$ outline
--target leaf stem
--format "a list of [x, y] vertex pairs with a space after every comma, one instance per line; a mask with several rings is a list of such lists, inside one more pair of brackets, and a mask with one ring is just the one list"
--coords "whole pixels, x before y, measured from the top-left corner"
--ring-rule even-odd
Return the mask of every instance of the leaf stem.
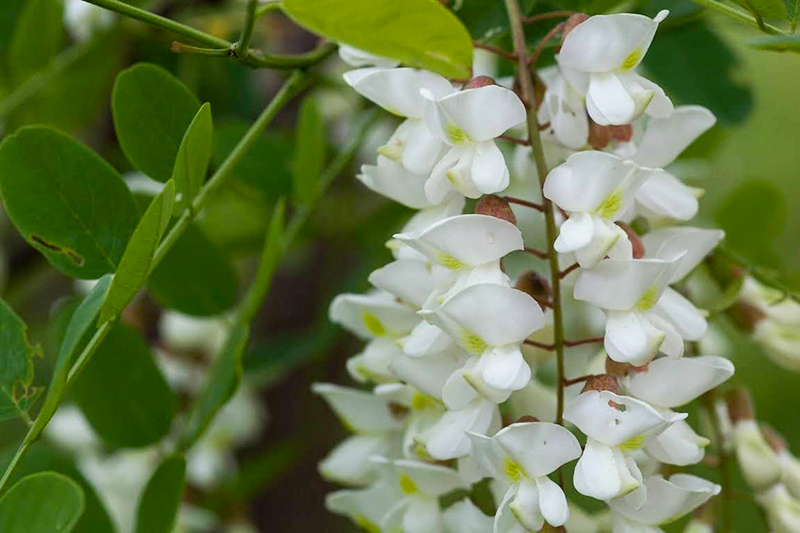
[[758, 20], [750, 14], [716, 0], [691, 0], [694, 2], [707, 8], [718, 12], [745, 23], [766, 33], [774, 35], [784, 33], [781, 29], [768, 23], [764, 23], [762, 19], [761, 26]]
[[247, 58], [250, 52], [250, 45], [254, 31], [256, 19], [257, 0], [249, 0], [247, 6], [245, 22], [239, 42], [235, 44], [233, 50], [236, 55], [242, 58]]
[[[527, 120], [528, 138], [531, 146], [532, 156], [535, 162], [540, 183], [538, 188], [543, 189], [548, 170], [544, 155], [535, 105], [535, 94], [526, 44], [522, 15], [518, 0], [504, 0], [508, 14], [515, 50], [521, 66], [518, 70], [523, 99], [528, 107]], [[551, 201], [543, 197], [547, 244], [551, 277], [554, 342], [557, 364], [557, 404], [556, 423], [563, 425], [564, 397], [564, 328], [562, 310], [561, 280], [557, 253], [554, 248], [554, 243], [557, 236], [553, 205]]]
[[721, 256], [740, 267], [756, 280], [780, 291], [788, 298], [800, 303], [800, 294], [778, 279], [776, 275], [769, 272], [759, 265], [755, 265], [742, 256], [723, 246], [718, 246], [715, 251], [716, 254]]

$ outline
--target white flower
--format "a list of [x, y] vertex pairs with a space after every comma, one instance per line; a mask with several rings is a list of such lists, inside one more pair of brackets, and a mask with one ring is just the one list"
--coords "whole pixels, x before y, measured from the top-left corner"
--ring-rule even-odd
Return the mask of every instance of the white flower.
[[643, 506], [634, 494], [608, 501], [614, 515], [614, 533], [664, 533], [659, 526], [670, 523], [689, 513], [720, 492], [720, 486], [698, 477], [685, 474], [675, 474], [667, 480], [659, 475], [649, 477], [644, 482], [647, 498]]
[[[629, 493], [641, 486], [642, 476], [639, 468], [629, 454], [642, 447], [648, 436], [666, 428], [670, 424], [686, 418], [686, 414], [670, 413], [665, 416], [643, 401], [615, 394], [609, 391], [597, 391], [592, 390], [583, 393], [567, 407], [564, 413], [564, 419], [576, 425], [587, 437], [586, 445], [575, 469], [573, 481], [576, 489], [582, 494], [601, 500], [609, 500]], [[637, 498], [644, 499], [647, 491], [637, 491]]]
[[[622, 384], [629, 395], [648, 403], [664, 414], [672, 414], [671, 409], [688, 404], [706, 392], [717, 387], [731, 377], [734, 372], [733, 364], [725, 358], [712, 356], [700, 356], [675, 359], [661, 358], [652, 361], [643, 372], [632, 372], [622, 380]], [[663, 463], [684, 466], [697, 463], [703, 459], [705, 446], [711, 443], [705, 438], [698, 436], [685, 421], [678, 421], [657, 435], [648, 438], [643, 449], [652, 457]]]
[[[465, 199], [462, 195], [453, 194], [440, 204], [422, 209], [410, 218], [399, 233], [409, 238], [415, 238], [431, 226], [446, 219], [460, 215], [464, 209]], [[386, 244], [396, 259], [411, 258], [418, 258], [425, 259], [426, 256], [400, 240], [392, 237]]]
[[392, 68], [397, 66], [400, 62], [395, 60], [367, 52], [363, 50], [344, 44], [340, 44], [338, 52], [341, 59], [350, 66], [357, 67], [367, 67], [372, 66], [386, 68]]
[[794, 498], [800, 498], [800, 461], [786, 447], [777, 454], [782, 468], [781, 480], [787, 488]]
[[443, 516], [446, 533], [488, 533], [492, 528], [492, 518], [486, 515], [471, 502], [467, 497], [452, 505], [444, 511]]
[[539, 531], [545, 522], [557, 527], [565, 524], [570, 516], [566, 498], [560, 487], [547, 476], [565, 464], [578, 458], [581, 453], [580, 444], [570, 431], [556, 424], [541, 422], [511, 424], [491, 438], [478, 434], [470, 434], [475, 455], [482, 467], [507, 488], [494, 520], [494, 532], [499, 533], [509, 533], [522, 530]]
[[438, 460], [447, 460], [467, 456], [471, 451], [471, 444], [467, 432], [483, 434], [496, 432], [501, 426], [500, 412], [496, 404], [479, 396], [460, 409], [451, 409], [445, 412], [439, 421], [424, 434], [420, 436], [419, 442], [426, 448], [429, 455]]
[[88, 3], [81, 0], [66, 0], [64, 6], [64, 24], [68, 32], [77, 40], [81, 41], [89, 39], [96, 33], [109, 28], [116, 20], [114, 13], [108, 10]]
[[733, 433], [734, 448], [741, 471], [748, 485], [756, 489], [765, 488], [779, 481], [781, 477], [782, 467], [779, 457], [769, 444], [762, 433], [756, 421], [752, 419], [741, 419], [736, 422]]
[[666, 118], [673, 112], [673, 106], [660, 87], [634, 72], [649, 48], [659, 23], [669, 14], [665, 9], [653, 19], [637, 14], [617, 14], [592, 16], [572, 29], [566, 36], [557, 59], [573, 86], [585, 93], [588, 113], [595, 122], [601, 125], [615, 125], [628, 124], [644, 112], [658, 118]]
[[[679, 106], [669, 118], [650, 119], [646, 124], [644, 132], [629, 159], [642, 166], [653, 168], [664, 168], [671, 164], [684, 149], [716, 123], [716, 118], [709, 110], [701, 106]], [[645, 217], [656, 219], [665, 219], [688, 220], [694, 217], [698, 210], [698, 196], [702, 195], [702, 190], [687, 186], [671, 173], [665, 171], [652, 176], [644, 182], [635, 195], [636, 210]]]
[[644, 181], [663, 171], [643, 168], [629, 161], [625, 161], [612, 154], [595, 151], [585, 151], [571, 155], [566, 162], [551, 170], [544, 185], [543, 195], [569, 214], [569, 218], [561, 226], [559, 235], [555, 243], [555, 249], [560, 253], [573, 253], [581, 267], [590, 268], [607, 255], [622, 259], [632, 257], [631, 246], [624, 231], [614, 223], [632, 209], [634, 194]]
[[388, 111], [406, 119], [396, 130], [387, 143], [379, 148], [378, 166], [384, 166], [393, 162], [400, 163], [413, 174], [428, 176], [443, 154], [444, 143], [432, 134], [423, 120], [427, 100], [421, 95], [422, 90], [438, 99], [454, 92], [452, 85], [445, 78], [427, 71], [408, 68], [387, 69], [373, 68], [367, 68], [350, 71], [344, 74], [345, 81], [359, 93]]
[[757, 321], [752, 335], [754, 340], [761, 346], [766, 354], [774, 363], [787, 370], [800, 373], [800, 325], [789, 325], [770, 319]]
[[786, 488], [783, 484], [778, 483], [757, 496], [757, 501], [765, 508], [772, 533], [800, 533], [800, 501], [790, 495]]
[[683, 340], [672, 324], [653, 310], [680, 263], [676, 260], [668, 261], [657, 259], [627, 260], [609, 260], [601, 262], [593, 268], [581, 271], [575, 283], [574, 294], [575, 299], [585, 301], [602, 309], [606, 315], [604, 346], [609, 357], [615, 361], [641, 366], [651, 360], [659, 350], [671, 357], [680, 357], [683, 353]]
[[391, 455], [397, 448], [403, 423], [391, 411], [387, 399], [365, 391], [323, 383], [317, 383], [312, 386], [312, 391], [322, 396], [338, 416], [346, 428], [354, 434], [335, 447], [319, 464], [320, 473], [329, 480], [348, 485], [364, 485], [376, 480], [377, 476], [374, 466], [369, 460], [373, 456]]
[[791, 326], [800, 327], [800, 303], [786, 296], [782, 291], [762, 284], [750, 277], [746, 277], [741, 288], [740, 297], [749, 303], [757, 307], [768, 316], [768, 318], [787, 326]]
[[159, 322], [159, 335], [168, 349], [179, 351], [197, 351], [209, 357], [219, 352], [225, 341], [230, 326], [220, 317], [194, 317], [175, 311], [166, 310], [161, 315]]
[[425, 188], [426, 194], [430, 202], [438, 205], [453, 189], [470, 198], [477, 198], [484, 194], [500, 192], [509, 186], [509, 172], [503, 155], [494, 140], [507, 130], [525, 121], [526, 113], [524, 105], [513, 91], [496, 85], [488, 85], [483, 87], [468, 89], [437, 99], [435, 95], [423, 90], [423, 94], [428, 100], [425, 111], [425, 121], [431, 133], [437, 138], [451, 147], [433, 169]]
[[383, 477], [368, 488], [356, 490], [340, 490], [327, 495], [325, 502], [326, 508], [331, 512], [349, 517], [358, 527], [370, 533], [381, 531], [380, 525], [383, 518], [397, 500], [404, 496], [396, 481], [384, 473]]
[[589, 121], [585, 106], [585, 99], [569, 82], [561, 73], [556, 66], [553, 70], [545, 69], [540, 73], [547, 87], [542, 103], [537, 113], [537, 117], [540, 124], [549, 124], [545, 134], [567, 148], [578, 150], [586, 146], [589, 133]]

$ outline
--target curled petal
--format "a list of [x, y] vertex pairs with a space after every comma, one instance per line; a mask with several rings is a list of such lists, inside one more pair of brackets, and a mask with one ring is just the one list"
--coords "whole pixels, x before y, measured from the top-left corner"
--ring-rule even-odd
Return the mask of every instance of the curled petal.
[[345, 81], [358, 93], [390, 112], [403, 117], [422, 118], [425, 101], [420, 92], [421, 88], [431, 92], [435, 98], [440, 98], [453, 92], [451, 84], [444, 78], [431, 72], [410, 68], [396, 68], [392, 69], [370, 68], [346, 72], [344, 76]]
[[686, 357], [677, 359], [661, 358], [650, 363], [645, 371], [632, 374], [625, 380], [625, 386], [630, 394], [653, 405], [666, 408], [672, 408], [687, 404], [708, 391], [717, 387], [731, 377], [734, 372], [734, 365], [725, 358], [714, 356], [700, 356], [698, 357]]

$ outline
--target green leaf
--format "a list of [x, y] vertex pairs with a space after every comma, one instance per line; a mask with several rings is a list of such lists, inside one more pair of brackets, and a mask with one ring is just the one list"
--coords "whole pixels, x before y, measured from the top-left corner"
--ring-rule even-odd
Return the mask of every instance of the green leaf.
[[114, 325], [73, 386], [73, 395], [95, 431], [113, 446], [126, 447], [140, 447], [152, 444], [164, 437], [169, 431], [175, 408], [175, 399], [166, 381], [155, 364], [148, 345], [138, 332], [123, 324]]
[[782, 35], [780, 36], [774, 36], [751, 39], [747, 43], [752, 47], [763, 50], [776, 51], [789, 51], [797, 53], [800, 53], [800, 35]]
[[239, 385], [242, 373], [242, 356], [248, 342], [250, 333], [249, 324], [237, 324], [230, 330], [226, 342], [221, 351], [215, 359], [207, 375], [207, 381], [202, 391], [197, 397], [189, 415], [182, 439], [184, 449], [192, 445], [200, 437], [219, 411], [228, 401], [232, 397]]
[[682, 25], [674, 31], [659, 31], [644, 60], [644, 66], [651, 78], [665, 89], [677, 104], [703, 105], [711, 110], [722, 124], [739, 124], [750, 114], [753, 103], [753, 96], [749, 87], [738, 82], [737, 71], [740, 67], [739, 59], [725, 42], [720, 39], [702, 20], [695, 23]]
[[178, 152], [185, 133], [200, 108], [200, 103], [184, 84], [163, 68], [147, 63], [140, 63], [120, 73], [116, 80], [112, 95], [112, 105], [115, 129], [120, 146], [132, 165], [145, 174], [158, 181], [165, 182], [171, 177]]
[[785, 0], [786, 8], [791, 28], [793, 34], [797, 26], [798, 20], [800, 17], [800, 0]]
[[786, 7], [782, 0], [731, 0], [736, 4], [740, 6], [751, 13], [756, 17], [778, 19], [784, 19], [788, 17]]
[[182, 210], [189, 206], [200, 188], [206, 176], [213, 149], [213, 123], [210, 104], [205, 103], [200, 109], [185, 133], [176, 158], [172, 176], [179, 199], [179, 205]]
[[67, 136], [49, 128], [28, 127], [7, 138], [0, 147], [0, 190], [9, 218], [29, 243], [45, 255], [54, 266], [66, 274], [83, 279], [95, 279], [115, 270], [138, 219], [138, 214], [131, 195], [118, 173], [93, 151]]
[[182, 455], [166, 457], [151, 477], [139, 502], [137, 514], [136, 533], [168, 533], [172, 532], [177, 513], [183, 494], [186, 465], [186, 461]]
[[62, 2], [58, 0], [29, 0], [18, 17], [14, 29], [8, 52], [8, 67], [17, 84], [43, 68], [58, 54], [63, 42], [63, 11]]
[[[504, 2], [496, 0], [465, 0], [461, 2], [453, 2], [452, 9], [462, 22], [475, 40], [485, 41], [505, 35], [509, 32], [508, 14], [505, 7]], [[523, 14], [527, 16], [537, 2], [534, 0], [523, 0], [519, 3]]]
[[[236, 273], [228, 260], [199, 226], [191, 223], [152, 273], [148, 281], [148, 290], [162, 307], [175, 310], [194, 316], [210, 316], [220, 314], [232, 307], [237, 301], [239, 290], [239, 281]], [[202, 265], [202, 268], [192, 268], [191, 265]]]
[[468, 31], [453, 13], [436, 0], [330, 0], [283, 0], [283, 9], [292, 19], [316, 33], [333, 40], [347, 44], [371, 53], [395, 59], [409, 66], [424, 68], [452, 78], [467, 78], [470, 74], [473, 50], [472, 41]]
[[312, 202], [318, 194], [318, 182], [324, 167], [326, 154], [326, 137], [324, 125], [313, 98], [307, 97], [300, 106], [297, 120], [295, 149], [293, 161], [293, 195], [295, 203], [300, 205]]
[[175, 189], [173, 182], [169, 180], [165, 185], [161, 193], [153, 200], [141, 219], [129, 241], [115, 274], [107, 297], [100, 312], [98, 322], [102, 324], [115, 318], [123, 311], [136, 295], [145, 283], [151, 267], [156, 250], [163, 234], [171, 218]]
[[40, 355], [38, 347], [33, 347], [29, 344], [27, 336], [27, 326], [4, 301], [0, 299], [0, 362], [0, 417], [0, 421], [15, 418], [26, 414], [33, 402], [41, 391], [30, 387], [33, 376], [33, 367], [32, 358], [34, 354]]
[[99, 280], [73, 313], [67, 326], [66, 331], [58, 349], [58, 353], [50, 384], [41, 409], [35, 421], [33, 431], [37, 433], [41, 432], [55, 413], [64, 396], [64, 389], [71, 367], [82, 341], [95, 323], [95, 319], [99, 313], [111, 285], [112, 276], [108, 274]]
[[42, 472], [25, 477], [13, 486], [0, 500], [0, 530], [4, 533], [69, 533], [75, 526], [84, 510], [85, 500], [83, 492], [79, 485], [66, 476], [52, 472]]

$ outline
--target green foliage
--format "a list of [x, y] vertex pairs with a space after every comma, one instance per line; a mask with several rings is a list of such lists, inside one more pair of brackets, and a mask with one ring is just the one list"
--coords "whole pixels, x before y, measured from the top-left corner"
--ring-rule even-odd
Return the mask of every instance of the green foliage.
[[780, 36], [774, 36], [752, 39], [747, 43], [751, 46], [758, 49], [774, 51], [789, 51], [797, 53], [800, 53], [800, 35], [782, 35]]
[[758, 18], [765, 18], [782, 19], [787, 18], [787, 10], [783, 0], [731, 0], [736, 4], [748, 11]]
[[[292, 188], [292, 174], [289, 169], [292, 141], [285, 135], [271, 130], [258, 138], [254, 147], [237, 164], [232, 171], [234, 179], [265, 192], [268, 198], [273, 198], [290, 195]], [[239, 142], [249, 128], [250, 124], [243, 121], [229, 121], [218, 126], [215, 132], [214, 159], [218, 164], [222, 162]]]
[[[152, 273], [148, 281], [148, 290], [162, 307], [175, 310], [194, 316], [209, 316], [221, 314], [235, 304], [239, 289], [239, 283], [236, 273], [227, 259], [217, 247], [208, 238], [203, 230], [195, 224], [190, 224]], [[202, 268], [191, 268], [192, 265], [202, 265]]]
[[39, 352], [39, 347], [34, 348], [29, 344], [27, 336], [27, 326], [4, 301], [0, 299], [0, 346], [2, 351], [0, 367], [0, 421], [18, 417], [24, 415], [31, 406], [41, 391], [30, 387], [33, 376], [32, 355]]
[[197, 397], [189, 415], [181, 441], [184, 449], [192, 445], [202, 434], [216, 415], [234, 394], [240, 382], [242, 373], [242, 355], [247, 345], [250, 334], [249, 324], [237, 324], [231, 329], [225, 344], [210, 368], [206, 378], [206, 383], [202, 391]]
[[84, 509], [85, 499], [81, 487], [66, 476], [52, 472], [44, 472], [27, 476], [14, 485], [0, 500], [0, 531], [7, 533], [68, 533], [73, 530]]
[[116, 271], [107, 297], [100, 311], [98, 322], [101, 324], [117, 317], [133, 299], [144, 284], [150, 271], [155, 253], [162, 236], [171, 218], [175, 189], [174, 183], [170, 179], [165, 185], [161, 193], [155, 197], [141, 219], [130, 239]]
[[405, 0], [401, 2], [394, 0], [285, 0], [282, 5], [286, 13], [298, 23], [327, 38], [350, 45], [368, 52], [398, 60], [410, 66], [424, 68], [452, 78], [467, 78], [470, 74], [473, 48], [469, 32], [450, 11], [436, 0]]
[[165, 182], [171, 177], [179, 149], [185, 133], [200, 108], [200, 103], [184, 84], [167, 71], [153, 64], [140, 63], [120, 73], [116, 80], [112, 95], [112, 106], [116, 133], [120, 146], [132, 165], [145, 174], [158, 181]]
[[293, 197], [296, 204], [301, 205], [313, 202], [317, 198], [319, 179], [325, 164], [326, 154], [326, 140], [325, 127], [313, 98], [308, 96], [300, 106], [297, 121], [295, 148], [292, 169]]
[[184, 456], [176, 455], [165, 458], [151, 477], [139, 502], [136, 529], [136, 533], [171, 533], [182, 497], [186, 467], [186, 462]]
[[116, 323], [73, 385], [73, 395], [94, 430], [111, 445], [123, 447], [139, 447], [153, 444], [166, 435], [170, 428], [175, 408], [175, 400], [167, 383], [154, 362], [149, 347], [139, 333], [125, 325]]
[[95, 279], [115, 270], [138, 218], [135, 205], [130, 193], [118, 173], [93, 151], [69, 137], [49, 128], [28, 127], [7, 138], [0, 147], [0, 190], [9, 218], [28, 242], [44, 254], [53, 265], [66, 274], [83, 279]]
[[108, 293], [112, 276], [109, 274], [100, 279], [72, 314], [60, 344], [52, 377], [41, 409], [34, 424], [33, 431], [40, 434], [57, 410], [64, 396], [66, 383], [72, 364], [75, 360], [82, 341], [93, 326]]
[[[460, 19], [474, 39], [484, 41], [499, 37], [509, 32], [508, 15], [503, 1], [495, 0], [465, 0], [451, 4], [453, 11]], [[529, 14], [537, 2], [533, 0], [522, 0], [519, 7], [525, 15]]]
[[785, 0], [786, 7], [787, 13], [787, 17], [791, 25], [792, 34], [794, 32], [798, 23], [798, 19], [800, 19], [800, 0]]
[[188, 207], [197, 193], [205, 179], [212, 154], [213, 146], [213, 122], [210, 105], [206, 102], [200, 109], [185, 133], [178, 152], [172, 174], [172, 180], [175, 184], [177, 194], [179, 195], [178, 204], [181, 209]]
[[677, 104], [691, 104], [702, 105], [710, 109], [722, 124], [738, 124], [748, 116], [752, 107], [752, 94], [750, 88], [736, 81], [735, 72], [740, 62], [729, 47], [701, 21], [676, 27], [673, 31], [659, 31], [644, 60], [644, 67], [654, 80], [662, 86]]
[[58, 0], [28, 0], [17, 19], [9, 47], [7, 60], [10, 72], [14, 79], [19, 83], [47, 65], [58, 53], [61, 48], [63, 40], [63, 11], [62, 2]]

